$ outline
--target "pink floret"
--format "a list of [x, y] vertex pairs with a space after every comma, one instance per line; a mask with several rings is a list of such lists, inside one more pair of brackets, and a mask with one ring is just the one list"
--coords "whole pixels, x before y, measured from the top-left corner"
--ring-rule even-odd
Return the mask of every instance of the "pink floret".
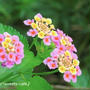
[[14, 62], [9, 60], [7, 60], [5, 64], [7, 68], [12, 68], [14, 66]]
[[43, 41], [45, 45], [49, 46], [51, 43], [50, 37], [49, 36], [45, 36], [47, 37], [44, 37]]
[[24, 24], [28, 26], [29, 26], [34, 22], [33, 18], [32, 20], [28, 19], [24, 21]]
[[29, 36], [35, 37], [38, 33], [39, 32], [35, 29], [32, 30], [31, 28], [27, 33], [28, 37]]
[[46, 65], [52, 61], [52, 58], [48, 57], [49, 58], [47, 58], [42, 62]]
[[58, 66], [57, 62], [53, 62], [53, 61], [49, 63], [48, 64], [49, 69], [54, 69], [58, 68]]
[[72, 76], [70, 72], [68, 71], [66, 71], [63, 76], [63, 77], [66, 82], [70, 82], [72, 78]]
[[1, 44], [4, 40], [4, 35], [0, 34], [0, 42]]
[[38, 14], [34, 15], [40, 18], [42, 18], [42, 16], [39, 12]]

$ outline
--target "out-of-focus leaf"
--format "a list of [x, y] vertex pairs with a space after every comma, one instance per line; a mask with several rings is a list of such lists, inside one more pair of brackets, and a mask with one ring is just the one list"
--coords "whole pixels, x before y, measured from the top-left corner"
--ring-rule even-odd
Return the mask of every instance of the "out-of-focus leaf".
[[16, 86], [17, 90], [52, 90], [52, 88], [47, 81], [43, 79], [44, 78], [37, 76], [33, 76], [35, 77], [30, 78], [26, 81], [21, 82], [24, 83], [26, 83], [26, 87], [25, 85], [22, 85]]
[[30, 90], [52, 90], [52, 88], [47, 82], [47, 81], [42, 78], [38, 76], [34, 76], [34, 77], [30, 79]]

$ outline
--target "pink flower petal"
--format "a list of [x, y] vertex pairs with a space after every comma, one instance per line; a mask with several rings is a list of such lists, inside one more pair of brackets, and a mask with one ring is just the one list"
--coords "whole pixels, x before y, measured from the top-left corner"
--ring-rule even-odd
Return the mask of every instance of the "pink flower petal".
[[35, 37], [38, 33], [39, 32], [35, 29], [32, 30], [31, 28], [27, 33], [28, 37], [29, 36]]
[[16, 47], [15, 52], [18, 54], [22, 54], [23, 52], [23, 48], [21, 47]]
[[11, 36], [8, 32], [4, 32], [4, 36], [7, 37], [11, 38]]
[[12, 39], [12, 43], [15, 43], [19, 42], [19, 37], [15, 35], [13, 35], [11, 39]]
[[18, 54], [15, 56], [15, 58], [14, 62], [17, 64], [20, 64], [22, 60], [22, 56]]
[[72, 51], [77, 52], [77, 50], [75, 46], [74, 45], [73, 43], [70, 48]]
[[1, 44], [4, 40], [4, 35], [0, 34], [0, 42]]
[[61, 53], [61, 51], [65, 51], [66, 47], [64, 45], [60, 45], [58, 48], [60, 51]]
[[69, 42], [73, 42], [72, 38], [69, 36], [65, 36], [68, 38]]
[[0, 60], [1, 62], [5, 62], [7, 59], [7, 54], [6, 53], [2, 53], [1, 55], [0, 53]]
[[59, 42], [60, 39], [59, 36], [52, 36], [52, 41], [55, 42]]
[[72, 82], [76, 83], [77, 81], [77, 76], [76, 75], [72, 75]]
[[58, 68], [57, 62], [53, 62], [53, 61], [49, 63], [48, 64], [49, 69], [54, 69]]
[[63, 76], [63, 77], [66, 82], [70, 82], [71, 80], [71, 73], [68, 71], [66, 71]]
[[6, 63], [4, 62], [2, 62], [1, 65], [2, 67], [6, 67]]
[[38, 14], [34, 15], [40, 18], [42, 18], [42, 16], [39, 12]]
[[0, 54], [1, 54], [5, 52], [5, 48], [4, 47], [0, 47]]
[[45, 36], [47, 37], [44, 37], [43, 41], [45, 45], [48, 45], [48, 47], [51, 43], [50, 37], [49, 36]]
[[56, 58], [57, 59], [60, 53], [59, 49], [57, 48], [55, 48], [51, 53], [52, 58]]
[[12, 68], [14, 66], [14, 62], [9, 60], [7, 60], [6, 63], [6, 67], [8, 68]]
[[77, 54], [76, 54], [72, 52], [71, 54], [73, 59], [78, 59], [78, 58]]
[[53, 58], [47, 57], [49, 58], [47, 58], [42, 62], [46, 65], [53, 60], [51, 59]]
[[53, 43], [57, 46], [55, 47], [58, 47], [60, 46], [60, 42], [55, 42]]
[[19, 41], [19, 42], [16, 43], [16, 47], [19, 47], [24, 48], [24, 47], [23, 43]]
[[79, 66], [76, 67], [76, 73], [77, 71], [76, 75], [79, 76], [82, 74], [81, 70]]
[[62, 30], [57, 29], [58, 36], [61, 38], [63, 36], [65, 36]]
[[24, 21], [24, 24], [28, 26], [29, 26], [35, 21], [33, 20], [28, 19]]
[[13, 61], [15, 60], [15, 54], [11, 52], [8, 54], [8, 60]]

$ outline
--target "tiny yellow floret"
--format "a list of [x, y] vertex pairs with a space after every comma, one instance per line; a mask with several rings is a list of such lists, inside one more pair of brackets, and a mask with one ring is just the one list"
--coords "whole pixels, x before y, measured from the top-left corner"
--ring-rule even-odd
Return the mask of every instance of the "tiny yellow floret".
[[65, 53], [66, 56], [70, 56], [71, 55], [69, 51], [67, 50]]
[[46, 18], [42, 18], [42, 22], [46, 22]]
[[4, 48], [8, 48], [8, 43], [6, 42], [2, 42], [2, 45]]
[[33, 23], [31, 24], [32, 28], [36, 29], [37, 28], [37, 24], [35, 23]]
[[52, 22], [53, 21], [49, 18], [47, 18], [46, 21], [47, 24], [51, 24]]
[[74, 76], [76, 73], [76, 68], [72, 67], [71, 66], [70, 71]]
[[37, 21], [40, 21], [40, 18], [36, 16], [33, 18]]
[[52, 30], [50, 34], [53, 36], [57, 36], [57, 35], [56, 31], [54, 31]]
[[63, 39], [60, 40], [62, 45], [66, 45], [66, 41]]
[[74, 59], [73, 61], [73, 65], [76, 66], [80, 65], [79, 64], [79, 60]]
[[41, 30], [38, 34], [38, 37], [42, 39], [43, 39], [45, 35]]
[[61, 66], [57, 69], [62, 73], [64, 73], [66, 70], [67, 69], [63, 66]]
[[52, 25], [54, 24], [50, 25], [50, 29], [55, 29], [54, 25]]
[[11, 41], [11, 39], [9, 38], [5, 38], [5, 42], [10, 43]]

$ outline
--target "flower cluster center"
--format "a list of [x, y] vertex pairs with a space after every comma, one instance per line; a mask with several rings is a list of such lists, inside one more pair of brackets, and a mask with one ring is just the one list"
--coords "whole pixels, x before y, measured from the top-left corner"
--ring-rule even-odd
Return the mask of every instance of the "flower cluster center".
[[2, 45], [0, 45], [1, 46], [5, 47], [5, 49], [7, 53], [11, 52], [15, 52], [15, 47], [13, 43], [14, 41], [13, 42], [10, 38], [6, 37], [5, 38], [5, 39], [2, 43]]
[[67, 70], [71, 67], [73, 66], [72, 61], [72, 60], [66, 57], [64, 57], [60, 55], [58, 59], [58, 62], [59, 66], [64, 66]]
[[49, 26], [43, 23], [44, 22], [39, 22], [38, 25], [37, 29], [38, 31], [42, 31], [46, 34], [50, 31], [49, 27], [47, 27]]

